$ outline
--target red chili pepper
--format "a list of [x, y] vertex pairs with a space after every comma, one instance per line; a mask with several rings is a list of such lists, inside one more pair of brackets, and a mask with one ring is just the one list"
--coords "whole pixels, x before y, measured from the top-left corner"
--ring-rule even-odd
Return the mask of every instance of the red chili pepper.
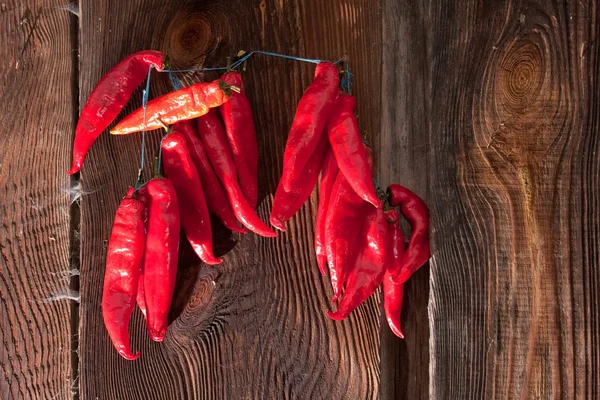
[[339, 73], [337, 68], [334, 64], [327, 62], [320, 62], [316, 67], [314, 80], [305, 91], [298, 105], [294, 119], [287, 141], [284, 156], [284, 167], [281, 179], [284, 185], [284, 189], [289, 192], [293, 190], [294, 186], [302, 179], [305, 166], [318, 144], [329, 116], [338, 91], [339, 81]]
[[238, 174], [240, 185], [243, 193], [254, 210], [258, 202], [258, 148], [252, 111], [250, 103], [245, 94], [241, 75], [237, 72], [229, 72], [220, 77], [224, 82], [240, 89], [240, 93], [232, 93], [228, 101], [219, 108], [226, 130], [227, 136]]
[[121, 356], [128, 360], [136, 360], [139, 356], [139, 351], [133, 354], [130, 345], [128, 330], [129, 321], [134, 307], [137, 291], [140, 267], [144, 252], [144, 230], [143, 215], [144, 205], [138, 200], [132, 197], [134, 189], [130, 188], [126, 196], [122, 201], [117, 211], [108, 245], [102, 302], [102, 312], [105, 325], [115, 348]]
[[110, 71], [101, 78], [91, 93], [77, 123], [74, 142], [72, 166], [67, 174], [73, 174], [80, 171], [87, 153], [95, 141], [117, 116], [124, 107], [135, 90], [147, 76], [149, 68], [154, 67], [158, 71], [162, 71], [165, 60], [165, 55], [158, 51], [141, 51], [127, 57], [120, 62]]
[[235, 232], [246, 233], [246, 230], [238, 225], [234, 214], [226, 194], [220, 182], [211, 165], [201, 141], [197, 134], [195, 121], [190, 120], [176, 123], [172, 129], [181, 132], [185, 136], [187, 147], [199, 174], [209, 210], [219, 218], [227, 228]]
[[111, 134], [120, 135], [143, 131], [145, 122], [145, 130], [152, 130], [162, 128], [163, 124], [170, 125], [180, 121], [196, 118], [205, 114], [212, 108], [220, 106], [227, 101], [229, 96], [234, 88], [219, 80], [207, 83], [203, 82], [192, 85], [159, 97], [148, 102], [144, 122], [144, 109], [141, 107], [123, 119], [111, 130]]
[[212, 232], [208, 209], [201, 181], [186, 144], [186, 139], [182, 133], [174, 130], [163, 139], [161, 144], [164, 169], [166, 176], [174, 184], [179, 204], [182, 224], [187, 237], [194, 250], [203, 262], [213, 265], [219, 264], [223, 261], [213, 255]]
[[138, 191], [144, 192], [145, 205], [148, 210], [148, 218], [143, 271], [144, 269], [144, 283], [147, 324], [148, 333], [153, 340], [159, 342], [163, 340], [168, 326], [168, 315], [172, 300], [177, 272], [178, 249], [180, 236], [180, 220], [179, 205], [175, 189], [172, 183], [164, 178], [156, 178], [151, 180]]
[[[143, 316], [146, 320], [147, 309], [145, 301], [144, 276], [144, 262], [142, 262], [140, 266], [139, 278], [138, 283], [138, 288], [136, 300], [138, 306]], [[146, 237], [148, 230], [148, 215], [149, 211], [150, 199], [144, 187], [141, 187], [137, 192], [137, 197], [140, 202], [144, 205], [143, 220], [144, 224], [144, 232]]]
[[296, 186], [292, 192], [284, 191], [282, 182], [279, 183], [274, 199], [270, 219], [271, 224], [282, 231], [285, 231], [285, 222], [293, 216], [297, 212], [310, 196], [318, 180], [319, 174], [329, 147], [327, 138], [324, 134], [320, 142], [314, 152], [306, 166], [303, 180]]
[[393, 333], [400, 338], [404, 338], [401, 326], [401, 315], [404, 291], [404, 283], [394, 283], [393, 276], [399, 273], [401, 269], [401, 261], [404, 254], [404, 238], [402, 232], [399, 227], [399, 220], [397, 211], [394, 209], [386, 211], [386, 218], [388, 222], [390, 254], [389, 253], [390, 261], [383, 280], [383, 288], [384, 308], [388, 324]]
[[423, 200], [413, 192], [402, 186], [397, 184], [393, 184], [388, 187], [391, 207], [400, 206], [400, 212], [410, 224], [412, 231], [408, 246], [401, 262], [402, 268], [398, 275], [393, 277], [394, 281], [398, 283], [403, 283], [407, 281], [411, 275], [426, 263], [430, 257], [429, 228], [429, 211], [427, 206]]
[[332, 151], [329, 149], [323, 163], [319, 188], [319, 200], [315, 228], [315, 238], [314, 243], [316, 255], [317, 263], [322, 275], [326, 275], [326, 270], [327, 256], [325, 244], [325, 227], [327, 212], [329, 208], [329, 202], [333, 187], [339, 171], [338, 166]]
[[328, 311], [328, 316], [335, 320], [341, 320], [346, 317], [363, 302], [371, 296], [382, 282], [389, 262], [389, 243], [388, 224], [382, 208], [376, 208], [369, 206], [361, 234], [357, 243], [361, 249], [356, 260], [356, 264], [349, 273], [345, 290], [336, 312]]
[[218, 115], [215, 110], [211, 111], [197, 120], [197, 124], [198, 132], [215, 172], [221, 181], [225, 189], [234, 212], [238, 220], [246, 227], [250, 230], [262, 236], [271, 237], [275, 237], [276, 233], [267, 226], [256, 214], [243, 194], [238, 182], [236, 169], [223, 126]]
[[361, 198], [377, 207], [382, 207], [382, 201], [378, 198], [373, 185], [371, 171], [368, 166], [367, 157], [362, 142], [355, 113], [356, 105], [356, 101], [354, 97], [340, 92], [336, 100], [327, 124], [327, 130], [330, 142], [339, 168], [347, 178], [352, 187]]

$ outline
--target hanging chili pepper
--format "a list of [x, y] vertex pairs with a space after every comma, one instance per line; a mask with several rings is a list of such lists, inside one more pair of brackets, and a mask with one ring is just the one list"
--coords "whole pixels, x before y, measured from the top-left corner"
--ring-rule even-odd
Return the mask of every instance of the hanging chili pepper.
[[130, 345], [128, 330], [129, 321], [134, 307], [137, 291], [140, 267], [144, 251], [144, 233], [143, 214], [144, 206], [140, 201], [132, 197], [135, 189], [131, 188], [117, 210], [108, 245], [102, 302], [102, 312], [105, 325], [115, 348], [121, 356], [128, 360], [136, 360], [139, 356], [139, 351], [133, 354]]
[[339, 73], [337, 68], [334, 64], [327, 62], [320, 62], [316, 67], [314, 80], [305, 91], [298, 105], [294, 119], [287, 141], [284, 156], [284, 166], [281, 179], [287, 192], [291, 192], [296, 184], [302, 180], [305, 166], [318, 144], [324, 129], [338, 91], [339, 81]]
[[327, 256], [325, 244], [325, 224], [330, 198], [334, 184], [338, 174], [339, 169], [331, 148], [329, 149], [324, 159], [321, 174], [321, 179], [319, 187], [319, 200], [315, 228], [315, 236], [314, 243], [318, 267], [323, 276], [326, 274], [326, 269]]
[[141, 51], [127, 57], [120, 62], [110, 71], [101, 78], [89, 96], [85, 106], [82, 110], [76, 128], [71, 169], [67, 173], [72, 175], [81, 169], [86, 155], [95, 141], [117, 116], [124, 107], [135, 90], [143, 81], [147, 77], [149, 68], [153, 67], [162, 72], [165, 61], [165, 55], [158, 51]]
[[401, 315], [404, 291], [404, 283], [394, 283], [393, 276], [399, 273], [401, 269], [401, 261], [404, 254], [404, 238], [402, 232], [399, 227], [399, 218], [396, 209], [391, 209], [386, 212], [386, 219], [388, 223], [389, 234], [390, 260], [383, 281], [383, 288], [384, 308], [388, 324], [393, 333], [400, 338], [404, 337], [401, 327]]
[[396, 283], [404, 283], [421, 267], [427, 262], [430, 257], [429, 228], [429, 211], [427, 206], [423, 200], [413, 192], [403, 186], [396, 184], [388, 185], [389, 201], [392, 207], [400, 206], [400, 212], [410, 224], [412, 231], [408, 246], [401, 262], [402, 268], [398, 275], [392, 277]]
[[145, 205], [148, 211], [147, 231], [144, 258], [144, 286], [146, 309], [147, 327], [150, 337], [155, 341], [163, 341], [168, 325], [168, 315], [172, 300], [177, 272], [178, 249], [180, 236], [180, 216], [178, 199], [173, 184], [165, 178], [154, 178], [138, 190], [144, 193]]
[[161, 128], [165, 125], [171, 125], [180, 121], [196, 118], [205, 114], [212, 108], [220, 106], [228, 100], [232, 90], [239, 90], [219, 80], [207, 83], [203, 82], [192, 85], [159, 97], [148, 102], [145, 114], [143, 107], [141, 107], [121, 120], [110, 132], [115, 135], [122, 135], [145, 130], [153, 130]]
[[211, 110], [207, 114], [196, 120], [197, 124], [198, 132], [215, 172], [221, 181], [225, 189], [234, 212], [238, 220], [248, 229], [262, 236], [269, 237], [275, 237], [276, 233], [267, 226], [256, 214], [244, 196], [238, 182], [236, 169], [223, 126], [218, 115], [215, 110]]
[[167, 177], [174, 185], [179, 203], [182, 224], [187, 237], [194, 250], [203, 262], [213, 265], [219, 264], [223, 261], [213, 255], [212, 232], [208, 209], [201, 181], [186, 144], [186, 140], [183, 134], [174, 130], [163, 139], [161, 144], [164, 170]]
[[354, 267], [350, 270], [343, 296], [338, 305], [336, 312], [328, 311], [328, 316], [335, 320], [341, 320], [345, 318], [363, 302], [371, 296], [382, 282], [389, 262], [389, 239], [388, 224], [382, 208], [375, 208], [369, 205], [361, 234], [357, 243], [361, 247]]
[[296, 186], [292, 192], [284, 191], [282, 182], [279, 183], [273, 202], [270, 218], [271, 224], [282, 231], [285, 231], [285, 222], [293, 216], [297, 212], [310, 196], [317, 182], [325, 156], [329, 147], [327, 137], [323, 135], [318, 145], [306, 166], [303, 180]]
[[361, 198], [377, 207], [382, 207], [382, 202], [377, 196], [372, 181], [372, 174], [367, 162], [367, 157], [362, 142], [355, 113], [356, 105], [356, 101], [354, 97], [340, 92], [336, 100], [327, 124], [327, 130], [329, 138], [338, 166], [341, 171], [347, 178], [352, 187]]
[[203, 145], [197, 134], [195, 121], [191, 120], [176, 123], [172, 129], [181, 132], [185, 136], [187, 147], [201, 179], [203, 192], [204, 192], [209, 211], [216, 215], [229, 230], [246, 234], [246, 230], [238, 225], [234, 214], [226, 194], [208, 159]]
[[240, 185], [243, 193], [254, 210], [258, 202], [258, 148], [252, 111], [249, 101], [245, 94], [241, 75], [237, 72], [233, 71], [225, 74], [220, 78], [226, 83], [239, 88], [241, 93], [232, 93], [228, 101], [219, 108], [226, 130], [227, 136], [237, 171]]

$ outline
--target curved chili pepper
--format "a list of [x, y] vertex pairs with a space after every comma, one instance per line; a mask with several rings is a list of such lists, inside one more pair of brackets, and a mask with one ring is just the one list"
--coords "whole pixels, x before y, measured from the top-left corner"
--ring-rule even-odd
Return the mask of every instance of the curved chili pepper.
[[389, 262], [389, 243], [388, 224], [382, 208], [375, 208], [369, 205], [366, 217], [361, 234], [357, 243], [361, 249], [356, 260], [356, 264], [349, 273], [345, 290], [341, 300], [335, 312], [329, 311], [328, 316], [335, 320], [341, 320], [345, 318], [363, 302], [371, 296], [382, 282]]
[[427, 206], [423, 200], [413, 192], [403, 186], [396, 184], [388, 185], [388, 190], [390, 201], [392, 207], [400, 206], [400, 212], [406, 219], [409, 223], [412, 229], [412, 233], [405, 253], [401, 261], [402, 267], [401, 271], [396, 275], [393, 278], [396, 283], [405, 283], [410, 277], [415, 272], [427, 262], [430, 257], [429, 228], [429, 211]]
[[168, 315], [172, 300], [177, 272], [178, 249], [180, 236], [180, 220], [179, 205], [175, 189], [172, 183], [164, 178], [156, 178], [151, 180], [138, 191], [143, 192], [146, 200], [145, 204], [148, 210], [148, 217], [143, 269], [147, 324], [147, 329], [152, 340], [160, 342], [164, 340], [168, 324]]
[[404, 283], [394, 283], [393, 276], [401, 271], [401, 261], [404, 254], [404, 238], [402, 232], [399, 227], [399, 220], [397, 211], [394, 209], [386, 211], [386, 218], [388, 222], [389, 235], [390, 259], [388, 266], [383, 279], [383, 288], [384, 308], [388, 324], [393, 333], [400, 338], [404, 338], [401, 326], [401, 315], [404, 291]]
[[237, 72], [233, 71], [225, 74], [220, 78], [226, 83], [240, 89], [240, 93], [232, 93], [228, 101], [219, 108], [226, 130], [227, 136], [238, 174], [240, 185], [243, 193], [254, 210], [258, 202], [258, 148], [252, 111], [250, 103], [245, 94], [241, 75]]
[[105, 325], [115, 348], [121, 356], [128, 360], [136, 360], [139, 356], [139, 351], [133, 354], [130, 345], [128, 326], [135, 303], [138, 285], [139, 273], [144, 251], [144, 230], [143, 215], [144, 205], [138, 200], [132, 197], [135, 189], [131, 188], [117, 210], [108, 245], [102, 302], [102, 312]]
[[159, 97], [148, 102], [144, 119], [144, 109], [141, 107], [121, 120], [110, 132], [115, 135], [122, 135], [145, 130], [153, 130], [163, 128], [163, 124], [170, 125], [180, 121], [196, 118], [205, 114], [212, 108], [220, 106], [227, 101], [229, 96], [234, 88], [220, 80], [207, 83], [203, 82], [192, 85]]
[[327, 138], [324, 134], [306, 166], [303, 180], [290, 192], [284, 190], [282, 182], [279, 183], [273, 202], [272, 210], [270, 216], [270, 220], [271, 224], [282, 231], [285, 231], [285, 222], [293, 216], [297, 212], [310, 196], [317, 182], [321, 168], [329, 146]]
[[302, 178], [305, 166], [318, 144], [329, 116], [338, 91], [339, 81], [339, 73], [337, 68], [334, 64], [327, 62], [322, 62], [316, 65], [314, 80], [307, 88], [299, 102], [285, 148], [283, 173], [281, 179], [284, 185], [284, 189], [290, 193], [294, 187]]
[[363, 146], [359, 130], [355, 112], [356, 106], [356, 101], [354, 97], [340, 92], [336, 100], [327, 124], [327, 130], [330, 142], [339, 168], [347, 178], [352, 187], [361, 198], [377, 207], [382, 207], [382, 201], [378, 198], [373, 185], [371, 171], [368, 165], [366, 153]]
[[275, 237], [276, 233], [267, 226], [256, 214], [243, 194], [238, 182], [236, 169], [223, 126], [218, 115], [215, 110], [211, 110], [207, 114], [196, 120], [197, 122], [198, 133], [205, 148], [215, 172], [221, 181], [225, 189], [234, 212], [237, 218], [246, 228], [262, 236], [269, 237]]
[[194, 250], [203, 262], [213, 265], [219, 264], [223, 261], [213, 255], [212, 232], [208, 209], [201, 181], [186, 144], [186, 140], [182, 133], [174, 130], [163, 139], [161, 144], [164, 170], [167, 177], [174, 185], [179, 203], [182, 224], [187, 237]]
[[101, 78], [91, 93], [82, 111], [76, 127], [71, 169], [66, 173], [73, 174], [80, 171], [87, 153], [95, 141], [117, 116], [124, 107], [135, 90], [147, 76], [149, 68], [154, 67], [158, 71], [162, 71], [165, 60], [165, 55], [158, 51], [141, 51], [127, 57], [120, 62], [110, 71]]
[[326, 269], [327, 255], [325, 245], [325, 226], [326, 218], [329, 207], [329, 202], [333, 187], [339, 171], [338, 166], [332, 151], [329, 148], [324, 160], [321, 175], [321, 179], [319, 187], [319, 200], [315, 228], [315, 236], [314, 243], [318, 267], [323, 276], [326, 274]]

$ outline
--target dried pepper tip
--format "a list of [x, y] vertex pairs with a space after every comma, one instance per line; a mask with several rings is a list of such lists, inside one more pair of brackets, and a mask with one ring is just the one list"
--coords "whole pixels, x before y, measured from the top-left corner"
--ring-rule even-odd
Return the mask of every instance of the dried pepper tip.
[[339, 309], [338, 311], [334, 312], [330, 311], [327, 312], [328, 317], [332, 319], [333, 320], [340, 321], [346, 318], [347, 316], [348, 315], [344, 313], [340, 313]]
[[227, 83], [220, 79], [219, 78], [218, 83], [219, 87], [224, 93], [227, 97], [230, 97], [232, 91], [237, 93], [241, 93], [241, 89], [239, 87], [227, 84]]
[[129, 351], [127, 351], [123, 349], [119, 349], [118, 352], [124, 359], [131, 361], [138, 359], [140, 356], [140, 351], [138, 351], [134, 354]]
[[166, 329], [162, 329], [161, 331], [157, 331], [152, 329], [148, 329], [148, 333], [152, 340], [156, 342], [162, 342], [164, 339], [166, 335]]
[[276, 228], [283, 232], [285, 232], [286, 231], [285, 226], [285, 224], [281, 222], [281, 220], [273, 216], [271, 216], [270, 219], [270, 223]]

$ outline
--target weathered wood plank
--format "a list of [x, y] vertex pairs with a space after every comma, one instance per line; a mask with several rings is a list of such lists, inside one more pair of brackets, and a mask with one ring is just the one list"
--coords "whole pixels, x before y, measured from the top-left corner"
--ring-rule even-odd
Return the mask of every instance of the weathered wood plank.
[[59, 299], [68, 292], [70, 278], [69, 253], [69, 197], [67, 190], [70, 180], [66, 173], [70, 160], [70, 146], [73, 129], [73, 38], [71, 34], [72, 18], [60, 2], [24, 1], [9, 1], [0, 4], [0, 121], [3, 131], [0, 137], [0, 285], [0, 399], [71, 399], [71, 310], [68, 300]]
[[430, 199], [432, 210], [434, 253], [431, 264], [431, 365], [430, 394], [435, 398], [598, 398], [598, 216], [597, 212], [598, 162], [598, 6], [596, 1], [528, 1], [462, 2], [431, 1], [431, 62]]
[[[317, 271], [312, 249], [316, 195], [288, 226], [288, 232], [270, 240], [253, 236], [228, 235], [221, 227], [217, 228], [216, 246], [227, 259], [219, 268], [200, 266], [184, 245], [169, 334], [161, 345], [147, 339], [139, 313], [133, 317], [134, 347], [141, 349], [142, 357], [135, 362], [124, 362], [113, 349], [102, 325], [100, 309], [105, 243], [118, 202], [135, 178], [140, 137], [103, 137], [97, 142], [82, 172], [84, 188], [97, 191], [85, 197], [82, 203], [82, 253], [80, 382], [82, 399], [105, 398], [149, 399], [158, 398], [340, 398], [363, 399], [379, 397], [379, 311], [377, 301], [370, 301], [345, 322], [336, 324], [325, 316], [331, 289]], [[338, 2], [243, 1], [165, 2], [141, 0], [128, 2], [82, 1], [81, 40], [81, 101], [85, 100], [100, 76], [125, 55], [144, 48], [158, 48], [170, 54], [178, 68], [222, 65], [226, 57], [241, 49], [263, 49], [315, 58], [336, 58], [347, 52], [351, 59], [362, 130], [369, 141], [378, 143], [380, 120], [380, 76], [381, 10], [362, 1]], [[262, 200], [259, 206], [259, 215], [266, 221], [280, 172], [285, 141], [298, 99], [312, 78], [313, 65], [257, 56], [249, 62], [244, 84], [254, 107], [261, 154], [260, 168]], [[153, 79], [152, 96], [168, 91], [165, 76]], [[186, 76], [187, 82], [215, 78], [215, 73]], [[149, 147], [157, 149], [157, 133], [153, 133]], [[139, 94], [128, 110], [140, 104]]]

